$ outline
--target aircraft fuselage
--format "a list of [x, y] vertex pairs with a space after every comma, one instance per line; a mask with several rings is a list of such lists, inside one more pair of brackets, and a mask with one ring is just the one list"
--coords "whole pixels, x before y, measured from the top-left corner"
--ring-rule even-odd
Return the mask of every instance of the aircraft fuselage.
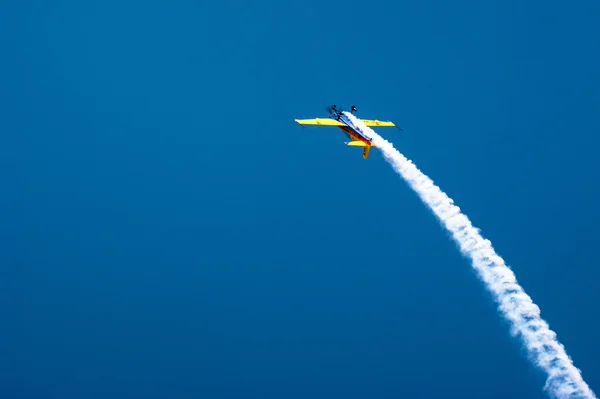
[[339, 121], [345, 124], [347, 126], [338, 126], [341, 130], [345, 132], [351, 140], [356, 141], [361, 141], [369, 145], [372, 145], [372, 140], [368, 137], [364, 135], [352, 126], [352, 124], [345, 115], [341, 112], [336, 111], [332, 110], [331, 113], [331, 118]]

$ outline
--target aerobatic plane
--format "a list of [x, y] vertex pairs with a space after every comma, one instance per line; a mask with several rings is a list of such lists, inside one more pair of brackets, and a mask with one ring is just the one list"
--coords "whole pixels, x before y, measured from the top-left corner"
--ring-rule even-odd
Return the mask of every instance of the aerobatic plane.
[[[337, 126], [346, 134], [351, 141], [343, 143], [349, 146], [354, 146], [363, 147], [363, 157], [366, 161], [368, 157], [370, 147], [374, 146], [372, 139], [361, 132], [356, 128], [346, 115], [344, 115], [342, 110], [338, 110], [335, 104], [327, 108], [330, 114], [329, 118], [301, 119], [295, 119], [295, 121], [301, 125]], [[360, 119], [367, 126], [395, 127], [394, 122], [386, 121], [372, 120]], [[355, 113], [358, 109], [353, 105], [350, 112]]]

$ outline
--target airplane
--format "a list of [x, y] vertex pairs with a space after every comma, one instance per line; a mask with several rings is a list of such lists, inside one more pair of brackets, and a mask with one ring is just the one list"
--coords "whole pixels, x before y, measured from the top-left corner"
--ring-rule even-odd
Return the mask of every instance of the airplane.
[[[295, 121], [301, 125], [337, 126], [346, 134], [351, 141], [343, 143], [349, 146], [354, 146], [363, 147], [363, 157], [366, 161], [368, 157], [369, 151], [372, 146], [376, 146], [372, 142], [372, 138], [367, 136], [354, 127], [351, 121], [344, 115], [342, 110], [338, 110], [335, 104], [326, 108], [330, 114], [329, 118], [301, 119], [295, 119]], [[401, 130], [403, 130], [396, 126], [393, 122], [387, 121], [372, 120], [360, 119], [367, 126], [396, 127]], [[356, 106], [352, 104], [351, 111], [354, 114], [357, 110]]]

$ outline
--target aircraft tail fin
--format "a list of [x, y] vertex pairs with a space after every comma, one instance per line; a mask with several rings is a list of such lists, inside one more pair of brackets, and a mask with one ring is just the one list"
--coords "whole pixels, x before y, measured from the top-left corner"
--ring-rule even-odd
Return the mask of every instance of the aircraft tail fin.
[[371, 146], [369, 145], [363, 147], [363, 158], [366, 160], [368, 157], [369, 151]]

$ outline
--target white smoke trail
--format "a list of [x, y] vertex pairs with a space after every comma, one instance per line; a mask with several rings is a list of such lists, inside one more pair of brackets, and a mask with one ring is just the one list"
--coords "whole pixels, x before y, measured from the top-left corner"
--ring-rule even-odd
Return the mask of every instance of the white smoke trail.
[[454, 205], [452, 200], [410, 161], [379, 135], [350, 113], [343, 113], [354, 123], [355, 127], [373, 139], [375, 146], [380, 148], [385, 158], [419, 196], [437, 217], [442, 224], [451, 234], [463, 254], [471, 259], [473, 267], [495, 298], [504, 317], [510, 322], [512, 336], [520, 336], [532, 362], [547, 373], [545, 389], [551, 396], [560, 399], [593, 399], [597, 398], [582, 378], [579, 370], [574, 366], [563, 345], [557, 341], [556, 335], [541, 317], [539, 308], [519, 285], [513, 272], [495, 252], [489, 240], [484, 239], [466, 216], [460, 212], [460, 208]]

